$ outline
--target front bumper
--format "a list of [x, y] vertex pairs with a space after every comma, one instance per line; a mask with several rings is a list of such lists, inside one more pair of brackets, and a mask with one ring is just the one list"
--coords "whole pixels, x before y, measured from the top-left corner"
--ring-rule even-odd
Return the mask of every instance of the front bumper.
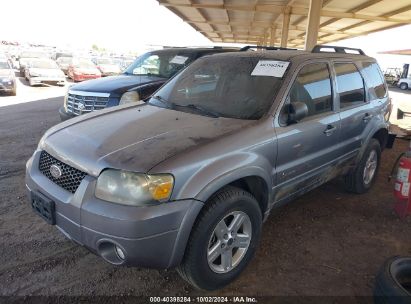
[[61, 106], [59, 109], [60, 120], [61, 119], [63, 121], [67, 120], [71, 118], [76, 117], [76, 115], [74, 115], [71, 113], [65, 111], [64, 106]]
[[15, 90], [15, 85], [14, 83], [10, 84], [8, 84], [0, 83], [0, 92], [10, 92]]
[[12, 80], [4, 81], [0, 79], [0, 91], [9, 92], [9, 91], [13, 91], [15, 88], [15, 82]]
[[78, 81], [83, 81], [93, 79], [101, 78], [101, 75], [73, 75], [73, 80]]
[[[204, 203], [194, 200], [185, 200], [170, 202], [148, 207], [135, 207], [116, 204], [97, 199], [94, 195], [94, 190], [97, 178], [90, 176], [86, 176], [81, 183], [75, 194], [70, 193], [57, 185], [50, 180], [38, 170], [40, 151], [36, 151], [27, 164], [26, 173], [26, 184], [30, 201], [33, 191], [38, 192], [55, 202], [56, 226], [66, 236], [77, 243], [84, 246], [110, 263], [118, 265], [135, 265], [153, 268], [170, 268], [179, 264], [184, 254], [185, 246], [195, 219]], [[125, 258], [121, 259], [115, 252], [116, 245], [124, 252]]]
[[55, 83], [60, 85], [64, 85], [65, 83], [65, 77], [37, 77], [31, 76], [30, 79], [30, 83], [34, 84], [51, 83]]

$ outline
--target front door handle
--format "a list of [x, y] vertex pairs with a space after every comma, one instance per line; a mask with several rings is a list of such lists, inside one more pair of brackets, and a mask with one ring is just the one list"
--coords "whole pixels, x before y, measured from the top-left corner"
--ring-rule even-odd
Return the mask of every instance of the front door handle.
[[366, 123], [368, 123], [372, 118], [374, 116], [368, 113], [366, 113], [363, 118], [363, 121]]
[[328, 136], [332, 134], [337, 128], [334, 125], [331, 124], [327, 125], [327, 127], [325, 131], [324, 129], [324, 134], [326, 134]]

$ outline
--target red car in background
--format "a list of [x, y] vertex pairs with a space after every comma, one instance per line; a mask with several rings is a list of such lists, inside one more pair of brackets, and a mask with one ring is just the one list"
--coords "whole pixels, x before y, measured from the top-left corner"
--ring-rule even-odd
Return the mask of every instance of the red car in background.
[[73, 79], [74, 82], [77, 82], [92, 79], [99, 78], [101, 77], [101, 73], [94, 63], [91, 60], [87, 59], [73, 59], [73, 61], [69, 66], [67, 74], [68, 74], [69, 78]]

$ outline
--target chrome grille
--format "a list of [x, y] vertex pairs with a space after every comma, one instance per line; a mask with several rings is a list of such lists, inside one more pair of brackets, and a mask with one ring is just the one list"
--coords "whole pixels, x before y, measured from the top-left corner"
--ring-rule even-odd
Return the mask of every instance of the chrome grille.
[[97, 93], [89, 92], [69, 91], [67, 98], [67, 111], [75, 115], [79, 115], [106, 108], [107, 104], [109, 100], [109, 93]]
[[[46, 152], [42, 150], [40, 157], [39, 166], [39, 170], [48, 178], [56, 184], [68, 191], [72, 193], [75, 193], [81, 182], [86, 175], [87, 174], [66, 164], [58, 160]], [[56, 178], [51, 175], [50, 168], [52, 165], [56, 165], [60, 168], [61, 172], [61, 176], [58, 178]]]

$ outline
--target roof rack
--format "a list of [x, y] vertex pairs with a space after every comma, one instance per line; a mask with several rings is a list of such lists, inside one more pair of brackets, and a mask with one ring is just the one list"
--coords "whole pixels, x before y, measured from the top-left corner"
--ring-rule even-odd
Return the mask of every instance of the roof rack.
[[[358, 55], [365, 55], [364, 51], [360, 49], [356, 48], [345, 47], [339, 46], [321, 45], [317, 45], [313, 48], [312, 53], [332, 52], [350, 54], [354, 54], [358, 53]], [[327, 49], [330, 51], [325, 51], [322, 49]]]
[[296, 50], [298, 49], [290, 48], [278, 47], [268, 46], [252, 45], [248, 45], [241, 48], [240, 51], [247, 51], [247, 50], [256, 48], [257, 49], [274, 50]]

